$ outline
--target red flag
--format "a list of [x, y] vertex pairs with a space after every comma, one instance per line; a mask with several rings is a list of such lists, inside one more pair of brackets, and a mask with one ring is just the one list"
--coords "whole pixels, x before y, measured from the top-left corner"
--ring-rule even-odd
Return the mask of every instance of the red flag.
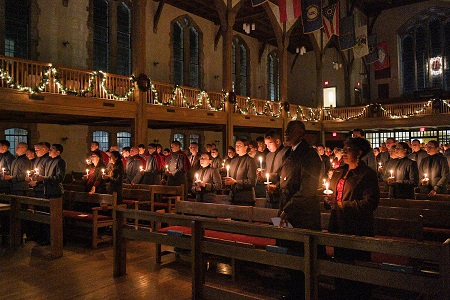
[[324, 8], [323, 9], [322, 15], [323, 19], [322, 19], [324, 30], [326, 34], [328, 39], [330, 39], [332, 35], [336, 35], [339, 36], [339, 2], [336, 3], [328, 6]]
[[293, 20], [300, 17], [302, 14], [301, 5], [300, 0], [279, 0], [279, 2], [280, 22], [283, 23], [287, 21]]
[[374, 70], [378, 71], [389, 67], [390, 63], [389, 59], [387, 42], [383, 40], [383, 42], [378, 43], [377, 48], [378, 58], [374, 63]]

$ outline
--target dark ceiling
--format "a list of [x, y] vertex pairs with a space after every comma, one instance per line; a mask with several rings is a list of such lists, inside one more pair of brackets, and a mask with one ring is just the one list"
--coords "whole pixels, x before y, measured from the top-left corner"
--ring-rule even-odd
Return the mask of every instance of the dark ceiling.
[[[252, 7], [251, 0], [244, 0], [242, 6], [237, 15], [234, 30], [244, 35], [247, 35], [243, 29], [243, 23], [255, 23], [257, 29], [250, 32], [250, 36], [257, 39], [260, 42], [270, 44], [276, 46], [276, 38], [269, 19], [262, 5], [254, 7]], [[219, 15], [212, 0], [153, 0], [157, 2], [165, 1], [163, 2], [188, 12], [211, 21], [216, 25], [220, 25]], [[429, 1], [427, 0], [349, 0], [349, 5], [348, 9], [355, 7], [359, 9], [370, 17], [377, 17], [382, 11], [415, 3]], [[288, 49], [289, 52], [294, 53], [297, 47], [305, 46], [308, 52], [312, 50], [311, 43], [308, 36], [303, 33], [302, 22], [298, 19], [290, 37], [290, 43]], [[270, 2], [278, 5], [278, 0], [270, 0]], [[330, 4], [333, 0], [328, 1]]]

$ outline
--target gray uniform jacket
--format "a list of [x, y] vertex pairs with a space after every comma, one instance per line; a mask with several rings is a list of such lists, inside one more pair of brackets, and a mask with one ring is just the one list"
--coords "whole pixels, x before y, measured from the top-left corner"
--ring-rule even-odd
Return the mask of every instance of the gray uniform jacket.
[[30, 171], [32, 166], [30, 161], [26, 156], [24, 153], [23, 155], [19, 156], [12, 162], [11, 167], [11, 191], [25, 191], [29, 189], [29, 185], [25, 178], [27, 175], [27, 171]]
[[[284, 160], [286, 152], [289, 148], [287, 147], [281, 146], [274, 152], [269, 152], [266, 156], [266, 172], [269, 173], [269, 181], [273, 184], [277, 184], [280, 179], [280, 170]], [[280, 200], [279, 193], [278, 195], [270, 194], [266, 193], [266, 200], [273, 204], [278, 204]], [[266, 174], [262, 174], [266, 181], [267, 179]]]
[[442, 154], [436, 154], [422, 159], [421, 164], [419, 168], [419, 174], [421, 179], [423, 179], [426, 172], [429, 182], [428, 186], [421, 186], [421, 192], [427, 193], [433, 189], [438, 193], [442, 194], [447, 192], [446, 187], [449, 177], [449, 168], [447, 160]]
[[[38, 169], [40, 175], [45, 173], [45, 166], [47, 162], [51, 160], [51, 158], [48, 153], [47, 153], [42, 156], [35, 159], [32, 168], [34, 169]], [[34, 193], [35, 193], [35, 197], [40, 197], [44, 195], [44, 186], [43, 182], [37, 182], [35, 187], [33, 187]]]
[[196, 202], [207, 202], [212, 203], [215, 199], [216, 192], [222, 190], [222, 182], [220, 174], [218, 169], [214, 169], [209, 166], [205, 168], [201, 168], [196, 172], [199, 176], [199, 180], [200, 180], [206, 183], [206, 186], [201, 188], [201, 192], [196, 190], [196, 186], [195, 179], [192, 185], [191, 191], [196, 197]]
[[255, 192], [254, 188], [257, 180], [256, 171], [256, 165], [255, 160], [246, 154], [245, 155], [236, 157], [231, 160], [230, 164], [230, 168], [229, 175], [237, 181], [231, 188], [231, 203], [241, 205], [255, 205]]
[[46, 164], [44, 170], [44, 190], [45, 198], [53, 198], [60, 197], [64, 194], [63, 184], [62, 184], [65, 176], [66, 170], [66, 163], [60, 156], [54, 157], [56, 158], [51, 158]]
[[[0, 178], [1, 178], [3, 174], [2, 170], [4, 169], [6, 175], [10, 175], [12, 162], [15, 160], [15, 156], [11, 153], [8, 151], [1, 155], [0, 156]], [[11, 182], [9, 181], [4, 180], [0, 180], [0, 192], [5, 192], [9, 193], [11, 186]]]

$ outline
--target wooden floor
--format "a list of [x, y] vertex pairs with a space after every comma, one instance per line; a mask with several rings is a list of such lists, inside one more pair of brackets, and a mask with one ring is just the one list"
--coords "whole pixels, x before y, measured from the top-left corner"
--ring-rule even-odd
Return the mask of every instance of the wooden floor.
[[[79, 241], [75, 242], [67, 242], [64, 248], [64, 256], [59, 259], [50, 259], [48, 247], [37, 246], [35, 242], [29, 241], [16, 251], [0, 247], [0, 299], [126, 299], [139, 299], [178, 300], [191, 299], [191, 289], [190, 266], [187, 258], [182, 258], [174, 262], [174, 255], [170, 255], [164, 258], [162, 265], [156, 265], [155, 260], [155, 247], [152, 243], [136, 241], [129, 241], [127, 245], [127, 275], [119, 278], [113, 278], [112, 261], [113, 252], [111, 245], [105, 245], [97, 249], [90, 249], [88, 245]], [[284, 282], [288, 281], [282, 270], [276, 270], [244, 264], [240, 266], [240, 275], [235, 283], [231, 280], [229, 265], [212, 260], [209, 265], [208, 282], [225, 285], [232, 290], [243, 290], [246, 294], [256, 296], [260, 299], [279, 299], [285, 289]], [[383, 289], [374, 298], [379, 299], [415, 299], [417, 295], [406, 295], [399, 291], [388, 291]], [[333, 299], [332, 287], [322, 283], [319, 292], [320, 299], [326, 300]]]

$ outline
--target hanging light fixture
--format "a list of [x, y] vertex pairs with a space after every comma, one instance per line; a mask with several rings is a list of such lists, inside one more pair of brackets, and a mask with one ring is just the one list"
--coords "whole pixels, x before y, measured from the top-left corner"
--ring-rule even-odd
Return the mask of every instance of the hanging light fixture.
[[256, 24], [254, 23], [243, 23], [243, 29], [246, 34], [250, 34], [250, 32], [255, 30], [256, 28]]

